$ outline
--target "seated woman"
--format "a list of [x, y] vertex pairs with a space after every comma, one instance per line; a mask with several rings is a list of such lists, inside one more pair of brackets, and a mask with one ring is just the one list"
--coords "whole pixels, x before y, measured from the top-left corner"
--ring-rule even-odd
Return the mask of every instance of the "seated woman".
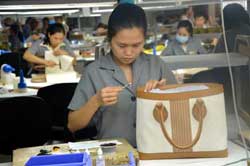
[[98, 36], [106, 36], [107, 34], [107, 25], [102, 23], [99, 23], [97, 26], [95, 31], [93, 35]]
[[62, 24], [57, 23], [55, 24], [51, 24], [48, 29], [47, 32], [46, 37], [43, 43], [39, 42], [39, 41], [32, 44], [32, 46], [24, 53], [24, 57], [23, 58], [29, 62], [32, 63], [45, 66], [46, 67], [52, 67], [56, 65], [57, 65], [54, 61], [46, 60], [44, 58], [45, 54], [45, 50], [46, 51], [52, 50], [54, 55], [56, 56], [65, 55], [74, 56], [74, 52], [73, 51], [65, 40], [65, 32], [64, 28]]
[[166, 83], [174, 83], [176, 82], [172, 73], [167, 67], [165, 63], [157, 56], [143, 54], [143, 48], [147, 31], [147, 25], [145, 13], [141, 7], [131, 4], [124, 3], [117, 6], [112, 13], [109, 19], [108, 26], [108, 39], [110, 44], [111, 50], [106, 56], [101, 56], [99, 60], [94, 62], [87, 66], [84, 77], [80, 81], [70, 104], [68, 107], [71, 111], [68, 116], [68, 127], [71, 133], [91, 125], [97, 127], [97, 139], [112, 138], [125, 138], [134, 146], [136, 146], [136, 88], [146, 84], [145, 89], [147, 91], [165, 84]]
[[188, 55], [203, 54], [207, 52], [201, 44], [201, 40], [198, 39], [193, 37], [193, 28], [191, 23], [187, 20], [182, 20], [184, 21], [180, 21], [177, 27], [177, 31], [176, 38], [172, 41], [170, 41], [166, 48], [162, 53], [161, 55], [165, 56], [172, 55]]

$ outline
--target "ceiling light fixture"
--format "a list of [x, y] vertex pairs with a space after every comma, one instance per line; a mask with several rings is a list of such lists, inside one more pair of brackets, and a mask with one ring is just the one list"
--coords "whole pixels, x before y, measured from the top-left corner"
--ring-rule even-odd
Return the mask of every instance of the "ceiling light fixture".
[[112, 2], [104, 2], [100, 3], [78, 3], [60, 4], [49, 4], [30, 5], [0, 5], [0, 10], [19, 10], [36, 9], [61, 9], [59, 8], [66, 9], [81, 8], [98, 7], [107, 7], [112, 6], [116, 3]]
[[41, 11], [37, 11], [21, 12], [0, 12], [0, 15], [43, 15], [58, 14], [62, 14], [66, 13], [70, 14], [75, 13], [80, 11], [77, 9], [73, 9], [75, 10], [57, 10]]

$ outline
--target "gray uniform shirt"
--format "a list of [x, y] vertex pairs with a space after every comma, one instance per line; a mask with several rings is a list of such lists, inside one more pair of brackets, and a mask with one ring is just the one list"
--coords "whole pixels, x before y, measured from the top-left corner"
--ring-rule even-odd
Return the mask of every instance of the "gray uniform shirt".
[[[34, 55], [41, 57], [44, 57], [45, 55], [45, 51], [49, 50], [48, 45], [43, 44], [41, 41], [36, 41], [36, 43], [35, 41], [29, 49], [28, 47], [28, 51]], [[64, 41], [61, 47], [59, 47], [63, 50], [64, 50], [69, 53], [70, 56], [75, 56], [74, 52], [73, 51], [70, 47], [68, 43], [69, 42]]]
[[188, 42], [186, 47], [186, 51], [184, 51], [184, 50], [179, 42], [175, 39], [172, 41], [170, 41], [167, 47], [162, 53], [161, 55], [163, 56], [178, 55], [188, 55], [203, 54], [207, 53], [207, 52], [201, 44], [201, 40], [200, 40], [196, 38], [192, 37], [193, 38], [190, 38]]
[[39, 34], [40, 38], [38, 40], [34, 40], [33, 41], [32, 36], [29, 36], [25, 41], [25, 43], [33, 43], [31, 44], [38, 42], [42, 43], [45, 37], [45, 35], [41, 33]]
[[[136, 146], [136, 87], [145, 85], [147, 81], [152, 80], [159, 80], [166, 77], [168, 83], [176, 83], [175, 79], [172, 73], [165, 64], [159, 57], [151, 55], [147, 55], [141, 54], [135, 61], [132, 65], [133, 75], [133, 81], [132, 86], [124, 89], [120, 94], [118, 98], [118, 102], [114, 105], [110, 106], [103, 106], [99, 108], [91, 120], [90, 125], [96, 125], [98, 136], [97, 134], [98, 139], [105, 138], [124, 138], [128, 140], [133, 146]], [[123, 72], [120, 68], [113, 60], [112, 56], [109, 54], [105, 56], [101, 56], [99, 60], [92, 63], [87, 66], [84, 77], [80, 81], [77, 87], [74, 95], [68, 108], [71, 110], [78, 110], [82, 106], [94, 95], [100, 90], [105, 87], [110, 86], [123, 86], [128, 83]]]

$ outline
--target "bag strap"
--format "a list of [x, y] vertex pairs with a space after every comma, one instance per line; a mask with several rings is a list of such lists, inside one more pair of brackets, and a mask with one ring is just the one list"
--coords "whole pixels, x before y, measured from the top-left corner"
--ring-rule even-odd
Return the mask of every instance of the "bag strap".
[[196, 135], [194, 139], [190, 144], [184, 145], [178, 145], [170, 138], [168, 133], [164, 125], [164, 122], [167, 120], [168, 114], [167, 110], [163, 104], [161, 103], [156, 104], [153, 113], [154, 117], [156, 121], [160, 124], [162, 132], [169, 143], [176, 148], [181, 149], [186, 149], [191, 148], [197, 143], [200, 138], [202, 130], [203, 123], [203, 119], [205, 118], [207, 112], [206, 107], [203, 100], [201, 99], [197, 99], [192, 111], [193, 116], [199, 123], [198, 130]]

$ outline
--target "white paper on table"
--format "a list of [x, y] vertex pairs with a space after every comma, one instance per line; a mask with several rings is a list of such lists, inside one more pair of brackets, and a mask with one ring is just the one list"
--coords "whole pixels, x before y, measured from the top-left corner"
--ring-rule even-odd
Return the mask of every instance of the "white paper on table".
[[205, 85], [186, 85], [188, 86], [184, 86], [170, 89], [164, 90], [157, 89], [153, 89], [150, 91], [148, 92], [151, 93], [165, 94], [172, 93], [179, 93], [186, 92], [197, 91], [202, 90], [206, 90], [209, 88]]
[[73, 62], [74, 58], [70, 56], [66, 55], [61, 55], [59, 60], [60, 60], [61, 70], [66, 71], [74, 71], [73, 66]]
[[75, 81], [77, 78], [77, 73], [74, 71], [69, 72], [65, 72], [59, 71], [61, 72], [54, 73], [50, 73], [46, 74], [46, 78], [47, 82], [52, 84], [59, 83], [74, 82], [75, 82]]
[[46, 67], [46, 73], [55, 73], [63, 71], [74, 71], [73, 64], [73, 62], [74, 58], [70, 56], [66, 55], [55, 56], [53, 53], [53, 51], [49, 50], [47, 51], [45, 51], [45, 60], [47, 60], [54, 61], [57, 65], [53, 67]]
[[45, 51], [45, 60], [54, 61], [57, 65], [53, 67], [46, 67], [45, 70], [46, 73], [53, 73], [60, 72], [60, 61], [59, 56], [55, 56], [53, 55], [53, 51], [51, 50], [47, 50], [49, 51]]
[[111, 140], [109, 141], [94, 141], [78, 142], [74, 143], [70, 142], [68, 144], [70, 149], [74, 150], [87, 149], [96, 148], [100, 147], [101, 144], [115, 143], [117, 145], [121, 145], [122, 143], [117, 140]]

